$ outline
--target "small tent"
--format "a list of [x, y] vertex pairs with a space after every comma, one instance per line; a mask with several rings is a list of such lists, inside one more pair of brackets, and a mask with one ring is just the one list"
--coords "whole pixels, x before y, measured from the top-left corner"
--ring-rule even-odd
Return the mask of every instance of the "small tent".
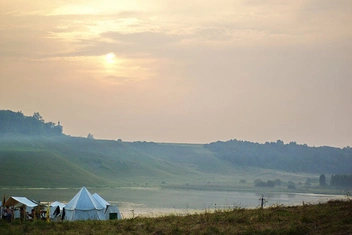
[[14, 208], [18, 208], [24, 206], [33, 208], [39, 205], [30, 200], [25, 197], [11, 197], [6, 201], [4, 206], [13, 206]]
[[63, 218], [70, 221], [79, 220], [106, 220], [104, 213], [105, 207], [92, 196], [88, 190], [84, 187], [82, 187], [80, 191], [69, 201], [65, 207], [65, 218]]
[[17, 209], [21, 207], [24, 207], [26, 211], [26, 212], [31, 213], [31, 210], [40, 205], [32, 201], [25, 197], [21, 197], [11, 196], [5, 203], [4, 205], [5, 207], [10, 206], [8, 207], [13, 207], [17, 210], [14, 211], [14, 218], [18, 218], [20, 217], [19, 213], [20, 213]]
[[106, 219], [122, 219], [122, 218], [121, 214], [117, 205], [112, 205], [100, 196], [99, 194], [95, 193], [94, 192], [93, 197], [105, 207], [104, 214]]
[[[57, 217], [59, 218], [63, 209], [66, 205], [63, 203], [56, 201], [54, 203], [53, 201], [50, 205], [50, 218], [53, 219]], [[57, 208], [58, 206], [59, 208], [59, 213], [55, 216], [54, 217], [54, 213]]]

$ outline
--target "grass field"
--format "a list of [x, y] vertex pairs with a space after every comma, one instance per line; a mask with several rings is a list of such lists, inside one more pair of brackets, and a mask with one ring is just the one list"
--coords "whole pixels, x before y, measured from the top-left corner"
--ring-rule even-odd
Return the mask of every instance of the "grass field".
[[250, 209], [236, 208], [229, 210], [218, 210], [214, 212], [205, 211], [197, 214], [190, 214], [183, 216], [172, 215], [155, 218], [145, 218], [141, 217], [119, 220], [102, 221], [50, 222], [41, 221], [27, 222], [21, 222], [17, 220], [10, 222], [0, 221], [0, 234], [4, 235], [13, 234], [64, 234], [68, 235], [75, 234], [182, 234], [258, 234], [262, 235], [267, 234], [320, 234], [352, 234], [352, 201], [348, 199], [347, 200], [331, 201], [322, 204], [285, 207], [281, 206], [274, 206], [264, 209]]

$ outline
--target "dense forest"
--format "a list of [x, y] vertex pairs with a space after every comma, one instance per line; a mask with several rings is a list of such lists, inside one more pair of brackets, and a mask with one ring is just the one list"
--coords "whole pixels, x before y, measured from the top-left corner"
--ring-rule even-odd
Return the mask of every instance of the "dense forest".
[[21, 112], [15, 112], [8, 110], [0, 110], [0, 134], [11, 134], [32, 135], [51, 136], [58, 135], [62, 135], [63, 128], [60, 124], [56, 125], [52, 122], [45, 122], [43, 118], [39, 112], [35, 112], [32, 116], [26, 116]]
[[300, 145], [293, 142], [286, 144], [280, 140], [273, 142], [262, 144], [245, 141], [233, 140], [222, 142], [220, 141], [204, 145], [208, 149], [216, 154], [220, 158], [236, 165], [248, 166], [289, 171], [303, 172], [320, 173], [328, 173], [333, 174], [337, 172], [344, 174], [352, 174], [352, 148], [348, 147], [343, 148], [343, 149], [325, 146], [321, 147], [310, 147], [306, 145]]

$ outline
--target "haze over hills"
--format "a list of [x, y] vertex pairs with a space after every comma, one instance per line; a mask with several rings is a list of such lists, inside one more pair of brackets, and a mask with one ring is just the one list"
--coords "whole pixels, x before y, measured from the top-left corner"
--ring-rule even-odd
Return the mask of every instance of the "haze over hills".
[[317, 178], [321, 174], [352, 174], [352, 149], [348, 147], [342, 149], [329, 147], [311, 147], [294, 143], [285, 144], [281, 141], [270, 143], [261, 144], [235, 140], [205, 144], [170, 144], [138, 141], [134, 142], [126, 142], [119, 140], [96, 140], [92, 138], [73, 137], [62, 134], [62, 126], [45, 122], [38, 112], [31, 117], [27, 117], [20, 113], [2, 110], [0, 114], [0, 170], [2, 174], [0, 187], [78, 187], [82, 185], [103, 187], [110, 186], [147, 186], [170, 185], [234, 185], [241, 179], [279, 179], [288, 180], [292, 178], [304, 182], [308, 177]]

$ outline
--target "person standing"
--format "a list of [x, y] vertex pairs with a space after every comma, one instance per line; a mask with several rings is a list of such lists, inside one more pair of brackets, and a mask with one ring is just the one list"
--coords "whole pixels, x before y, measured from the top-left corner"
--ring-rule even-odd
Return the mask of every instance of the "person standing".
[[20, 219], [22, 223], [23, 221], [28, 219], [28, 215], [26, 211], [23, 206], [20, 208]]
[[10, 207], [8, 205], [5, 210], [6, 214], [6, 218], [8, 222], [11, 222], [12, 221], [13, 213], [12, 209], [8, 208]]

